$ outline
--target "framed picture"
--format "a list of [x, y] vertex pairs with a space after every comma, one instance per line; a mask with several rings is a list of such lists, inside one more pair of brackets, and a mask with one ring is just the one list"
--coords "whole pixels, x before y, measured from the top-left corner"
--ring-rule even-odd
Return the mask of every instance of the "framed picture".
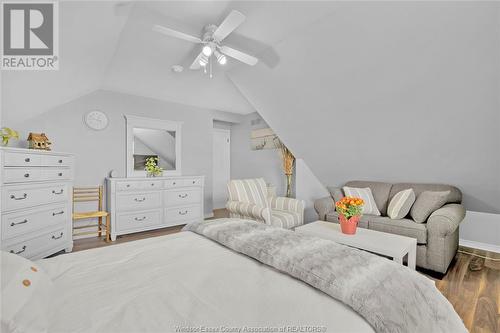
[[277, 149], [276, 142], [278, 139], [276, 135], [271, 128], [260, 129], [252, 130], [251, 135], [251, 150]]

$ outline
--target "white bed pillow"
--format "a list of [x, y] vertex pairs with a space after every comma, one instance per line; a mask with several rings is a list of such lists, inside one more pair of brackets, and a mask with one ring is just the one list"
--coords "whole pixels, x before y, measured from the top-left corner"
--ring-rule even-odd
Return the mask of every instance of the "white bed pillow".
[[49, 321], [50, 301], [53, 290], [53, 283], [49, 276], [41, 270], [39, 266], [33, 262], [18, 255], [2, 251], [0, 259], [1, 275], [1, 332], [47, 332]]
[[343, 190], [346, 197], [357, 197], [363, 199], [364, 203], [362, 210], [362, 214], [375, 215], [380, 216], [381, 214], [377, 207], [374, 197], [370, 188], [358, 188], [343, 186]]

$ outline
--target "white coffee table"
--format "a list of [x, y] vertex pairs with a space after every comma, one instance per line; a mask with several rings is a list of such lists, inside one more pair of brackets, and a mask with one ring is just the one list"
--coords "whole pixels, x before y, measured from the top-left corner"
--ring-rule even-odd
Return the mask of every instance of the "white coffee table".
[[403, 258], [407, 255], [407, 263], [409, 268], [415, 269], [416, 259], [416, 239], [408, 237], [361, 228], [357, 228], [356, 234], [352, 235], [343, 234], [338, 223], [327, 222], [323, 221], [317, 221], [295, 228], [295, 232], [307, 234], [330, 240], [349, 246], [364, 250], [385, 256], [392, 257], [394, 261], [403, 264]]

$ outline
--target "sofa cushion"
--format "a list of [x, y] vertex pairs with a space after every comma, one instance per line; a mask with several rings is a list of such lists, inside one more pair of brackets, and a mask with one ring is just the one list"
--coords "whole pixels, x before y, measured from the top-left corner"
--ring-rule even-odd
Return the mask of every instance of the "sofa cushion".
[[327, 186], [327, 190], [329, 191], [331, 196], [335, 202], [340, 201], [344, 196], [344, 192], [343, 194], [342, 188], [339, 187]]
[[380, 216], [381, 214], [377, 207], [377, 206], [370, 188], [369, 187], [363, 188], [359, 188], [344, 186], [343, 190], [347, 198], [348, 197], [356, 198], [360, 198], [365, 202], [361, 207], [361, 211], [363, 214], [376, 215]]
[[378, 209], [382, 215], [386, 215], [387, 211], [387, 207], [392, 186], [392, 184], [383, 182], [365, 181], [349, 181], [344, 185], [350, 187], [363, 188], [367, 187], [371, 189], [373, 195]]
[[389, 200], [390, 200], [399, 192], [406, 189], [412, 188], [414, 191], [417, 198], [418, 198], [419, 194], [425, 191], [451, 191], [448, 197], [446, 203], [461, 203], [462, 199], [462, 194], [460, 190], [456, 187], [451, 185], [439, 184], [434, 184], [412, 183], [397, 183], [392, 186], [390, 193]]
[[387, 215], [392, 219], [401, 219], [407, 216], [410, 210], [416, 199], [415, 192], [411, 189], [404, 190], [397, 193], [390, 201], [387, 210]]
[[427, 244], [427, 229], [425, 224], [421, 224], [417, 223], [410, 219], [391, 219], [388, 217], [370, 217], [368, 225], [369, 225], [369, 229], [384, 232], [405, 236], [417, 239], [417, 244]]
[[427, 218], [435, 211], [442, 207], [447, 201], [450, 191], [442, 191], [438, 192], [430, 191], [425, 191], [420, 193], [411, 209], [410, 215], [415, 222], [422, 223], [426, 222]]
[[[368, 222], [370, 218], [371, 217], [375, 217], [371, 215], [362, 215], [359, 222], [358, 221], [358, 226], [362, 228], [368, 228]], [[326, 215], [326, 221], [330, 222], [339, 223], [338, 216], [339, 218], [339, 214], [335, 211], [332, 211]]]

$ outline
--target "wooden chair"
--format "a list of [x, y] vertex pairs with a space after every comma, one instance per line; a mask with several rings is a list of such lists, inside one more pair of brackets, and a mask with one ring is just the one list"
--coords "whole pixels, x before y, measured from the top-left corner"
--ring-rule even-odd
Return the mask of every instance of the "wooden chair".
[[[107, 212], [102, 210], [102, 204], [103, 186], [95, 186], [91, 187], [73, 187], [73, 221], [85, 219], [97, 218], [99, 223], [90, 225], [78, 226], [73, 226], [73, 236], [93, 234], [97, 233], [98, 237], [101, 237], [103, 232], [105, 232], [105, 241], [108, 242], [111, 240], [110, 235], [110, 214]], [[75, 203], [79, 202], [97, 202], [97, 211], [79, 212], [75, 212]], [[75, 230], [85, 229], [97, 227], [97, 230], [79, 232], [75, 233]], [[102, 220], [104, 216], [106, 219], [106, 224], [103, 226]]]

